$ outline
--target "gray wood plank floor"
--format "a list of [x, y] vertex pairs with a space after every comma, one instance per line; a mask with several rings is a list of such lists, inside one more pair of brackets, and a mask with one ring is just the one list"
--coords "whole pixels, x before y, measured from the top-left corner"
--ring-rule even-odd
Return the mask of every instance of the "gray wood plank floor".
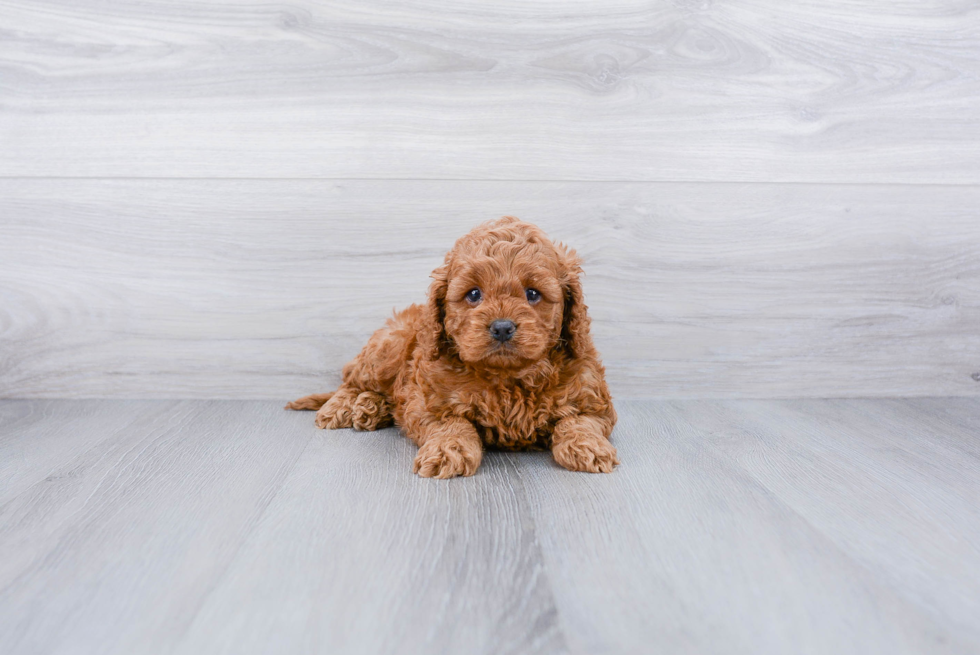
[[422, 480], [410, 473], [414, 447], [394, 430], [370, 433], [316, 431], [310, 414], [283, 412], [277, 403], [254, 401], [1, 401], [0, 412], [0, 653], [433, 653], [437, 652], [540, 653], [827, 653], [978, 652], [980, 636], [980, 400], [961, 399], [620, 401], [621, 422], [613, 435], [624, 464], [611, 476], [572, 474], [555, 467], [547, 453], [489, 453], [477, 477], [447, 481]]

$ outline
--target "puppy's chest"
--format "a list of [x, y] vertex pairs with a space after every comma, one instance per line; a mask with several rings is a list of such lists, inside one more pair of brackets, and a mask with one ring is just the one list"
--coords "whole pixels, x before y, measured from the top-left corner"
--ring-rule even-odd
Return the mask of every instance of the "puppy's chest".
[[491, 389], [461, 391], [454, 395], [456, 404], [455, 413], [466, 417], [474, 423], [485, 445], [489, 447], [507, 449], [548, 448], [554, 424], [562, 415], [553, 399], [546, 394], [520, 389]]

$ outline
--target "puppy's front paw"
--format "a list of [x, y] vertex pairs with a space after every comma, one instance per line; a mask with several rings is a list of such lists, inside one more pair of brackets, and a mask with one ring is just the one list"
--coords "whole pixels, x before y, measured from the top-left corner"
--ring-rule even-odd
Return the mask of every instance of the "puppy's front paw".
[[346, 391], [339, 391], [317, 411], [314, 424], [321, 429], [339, 429], [352, 427], [352, 408], [354, 399], [351, 393]]
[[620, 463], [614, 446], [604, 437], [589, 434], [579, 435], [552, 445], [552, 451], [553, 457], [558, 464], [571, 471], [578, 471], [596, 473], [611, 473], [616, 465]]
[[472, 476], [476, 471], [482, 459], [482, 449], [479, 443], [473, 444], [449, 438], [431, 438], [420, 447], [414, 462], [414, 470], [420, 477], [431, 477], [443, 479], [459, 476]]

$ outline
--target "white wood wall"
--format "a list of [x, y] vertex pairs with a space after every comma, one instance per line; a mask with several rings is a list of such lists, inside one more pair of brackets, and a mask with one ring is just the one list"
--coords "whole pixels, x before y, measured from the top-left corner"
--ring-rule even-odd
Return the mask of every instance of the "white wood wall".
[[456, 237], [481, 221], [511, 213], [537, 223], [584, 254], [596, 337], [617, 396], [823, 396], [980, 395], [980, 9], [974, 1], [854, 1], [816, 3], [592, 0], [255, 2], [247, 0], [137, 0], [97, 3], [64, 0], [0, 0], [0, 397], [289, 397], [335, 385], [340, 367], [394, 308], [423, 298], [430, 272]]

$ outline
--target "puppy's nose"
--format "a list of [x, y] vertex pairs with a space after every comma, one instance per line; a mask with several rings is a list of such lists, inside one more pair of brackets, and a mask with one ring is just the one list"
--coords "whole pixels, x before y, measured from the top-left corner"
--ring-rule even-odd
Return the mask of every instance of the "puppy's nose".
[[492, 338], [498, 341], [503, 342], [507, 341], [512, 338], [516, 330], [516, 326], [514, 322], [508, 319], [499, 319], [492, 322], [489, 328]]

